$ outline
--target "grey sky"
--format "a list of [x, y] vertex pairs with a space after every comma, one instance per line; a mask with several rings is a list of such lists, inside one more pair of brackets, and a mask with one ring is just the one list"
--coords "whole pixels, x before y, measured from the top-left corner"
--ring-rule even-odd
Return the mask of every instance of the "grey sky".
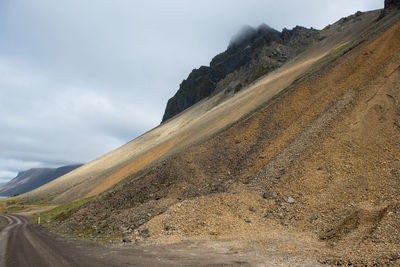
[[127, 142], [157, 125], [161, 120], [168, 98], [172, 96], [193, 68], [208, 64], [212, 57], [226, 49], [230, 39], [243, 25], [255, 26], [265, 23], [279, 30], [300, 25], [308, 27], [321, 28], [359, 10], [365, 11], [383, 7], [383, 0], [307, 0], [303, 1], [295, 0], [208, 0], [198, 1], [178, 0], [160, 1], [112, 0], [0, 0], [0, 183], [9, 180], [19, 171], [35, 167], [56, 166], [80, 162], [87, 162]]

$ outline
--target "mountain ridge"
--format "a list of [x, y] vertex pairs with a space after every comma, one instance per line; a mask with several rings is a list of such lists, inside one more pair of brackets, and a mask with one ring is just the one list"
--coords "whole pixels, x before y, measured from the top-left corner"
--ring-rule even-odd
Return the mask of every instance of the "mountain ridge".
[[28, 170], [24, 171], [20, 171], [15, 178], [4, 184], [0, 185], [0, 195], [5, 196], [10, 196], [19, 195], [28, 192], [41, 186], [63, 175], [68, 173], [77, 168], [81, 167], [84, 164], [75, 164], [73, 165], [69, 165], [56, 168], [32, 168]]
[[201, 66], [200, 68], [192, 70], [187, 79], [183, 80], [176, 94], [168, 101], [162, 121], [162, 123], [198, 102], [214, 93], [219, 92], [229, 85], [229, 91], [237, 92], [258, 78], [278, 68], [291, 59], [303, 51], [315, 41], [321, 38], [318, 30], [297, 26], [291, 30], [284, 28], [281, 33], [265, 24], [262, 24], [256, 28], [249, 26], [244, 27], [233, 37], [225, 51], [215, 56], [211, 61], [209, 66]]

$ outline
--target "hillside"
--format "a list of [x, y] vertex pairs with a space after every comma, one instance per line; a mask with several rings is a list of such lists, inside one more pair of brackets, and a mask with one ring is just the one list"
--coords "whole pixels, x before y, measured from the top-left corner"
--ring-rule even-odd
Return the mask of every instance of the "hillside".
[[291, 259], [304, 263], [310, 260], [323, 264], [369, 266], [400, 265], [400, 205], [398, 198], [400, 189], [400, 14], [398, 1], [385, 1], [386, 9], [356, 14], [343, 19], [319, 32], [320, 37], [304, 51], [275, 70], [261, 77], [235, 93], [227, 86], [187, 109], [158, 127], [114, 151], [20, 198], [26, 200], [50, 198], [57, 204], [99, 195], [81, 206], [59, 214], [50, 225], [61, 231], [74, 232], [90, 238], [123, 237], [137, 243], [174, 243], [186, 240], [207, 241], [210, 247], [219, 247], [251, 257], [271, 257], [284, 261]]
[[0, 185], [0, 196], [12, 196], [22, 194], [37, 188], [61, 176], [66, 174], [83, 165], [79, 164], [80, 165], [75, 165], [65, 166], [57, 168], [35, 168], [25, 171], [18, 173], [18, 175], [7, 183]]
[[262, 77], [236, 93], [232, 93], [228, 87], [201, 101], [163, 124], [119, 148], [101, 157], [62, 177], [24, 195], [20, 197], [27, 200], [50, 199], [55, 203], [62, 203], [81, 199], [97, 195], [112, 187], [124, 179], [137, 179], [157, 166], [170, 157], [181, 153], [194, 145], [199, 144], [226, 130], [256, 111], [274, 101], [274, 97], [285, 92], [303, 77], [314, 66], [338, 47], [338, 52], [350, 45], [356, 45], [361, 38], [361, 34], [371, 28], [384, 23], [376, 21], [381, 11], [375, 11], [351, 16], [320, 32], [321, 38], [302, 53], [285, 64], [278, 69]]

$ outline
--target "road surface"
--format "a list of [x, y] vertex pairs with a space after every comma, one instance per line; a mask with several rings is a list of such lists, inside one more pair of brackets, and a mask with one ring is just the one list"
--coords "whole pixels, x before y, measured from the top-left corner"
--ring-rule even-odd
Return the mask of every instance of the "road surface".
[[106, 246], [101, 244], [80, 242], [73, 240], [54, 234], [34, 223], [24, 216], [12, 214], [0, 214], [0, 267], [27, 266], [55, 266], [59, 267], [68, 266], [198, 266], [215, 265], [244, 266], [253, 265], [254, 263], [243, 262], [243, 258], [236, 252], [230, 252], [226, 250], [221, 250], [183, 243], [179, 245], [155, 246], [136, 246], [133, 244], [126, 245], [120, 244], [110, 246]]

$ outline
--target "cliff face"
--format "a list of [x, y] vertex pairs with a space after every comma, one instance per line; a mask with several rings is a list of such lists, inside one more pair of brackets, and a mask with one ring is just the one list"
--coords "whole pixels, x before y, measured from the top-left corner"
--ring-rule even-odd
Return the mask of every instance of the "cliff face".
[[41, 186], [83, 165], [71, 165], [54, 169], [48, 168], [35, 168], [25, 171], [20, 172], [17, 176], [7, 183], [1, 186], [0, 187], [0, 196], [10, 196], [22, 194], [32, 190]]
[[219, 92], [225, 89], [236, 92], [263, 75], [268, 73], [278, 68], [287, 61], [301, 52], [312, 43], [320, 38], [319, 31], [312, 29], [308, 29], [301, 27], [297, 27], [291, 30], [285, 29], [281, 32], [275, 30], [266, 25], [261, 25], [256, 29], [248, 26], [243, 28], [232, 40], [226, 51], [213, 58], [209, 67], [203, 66], [198, 69], [194, 69], [190, 74], [187, 79], [182, 82], [178, 91], [168, 102], [162, 122], [167, 120], [215, 92]]
[[400, 8], [400, 0], [385, 0], [385, 4], [384, 8], [387, 9], [389, 9]]

